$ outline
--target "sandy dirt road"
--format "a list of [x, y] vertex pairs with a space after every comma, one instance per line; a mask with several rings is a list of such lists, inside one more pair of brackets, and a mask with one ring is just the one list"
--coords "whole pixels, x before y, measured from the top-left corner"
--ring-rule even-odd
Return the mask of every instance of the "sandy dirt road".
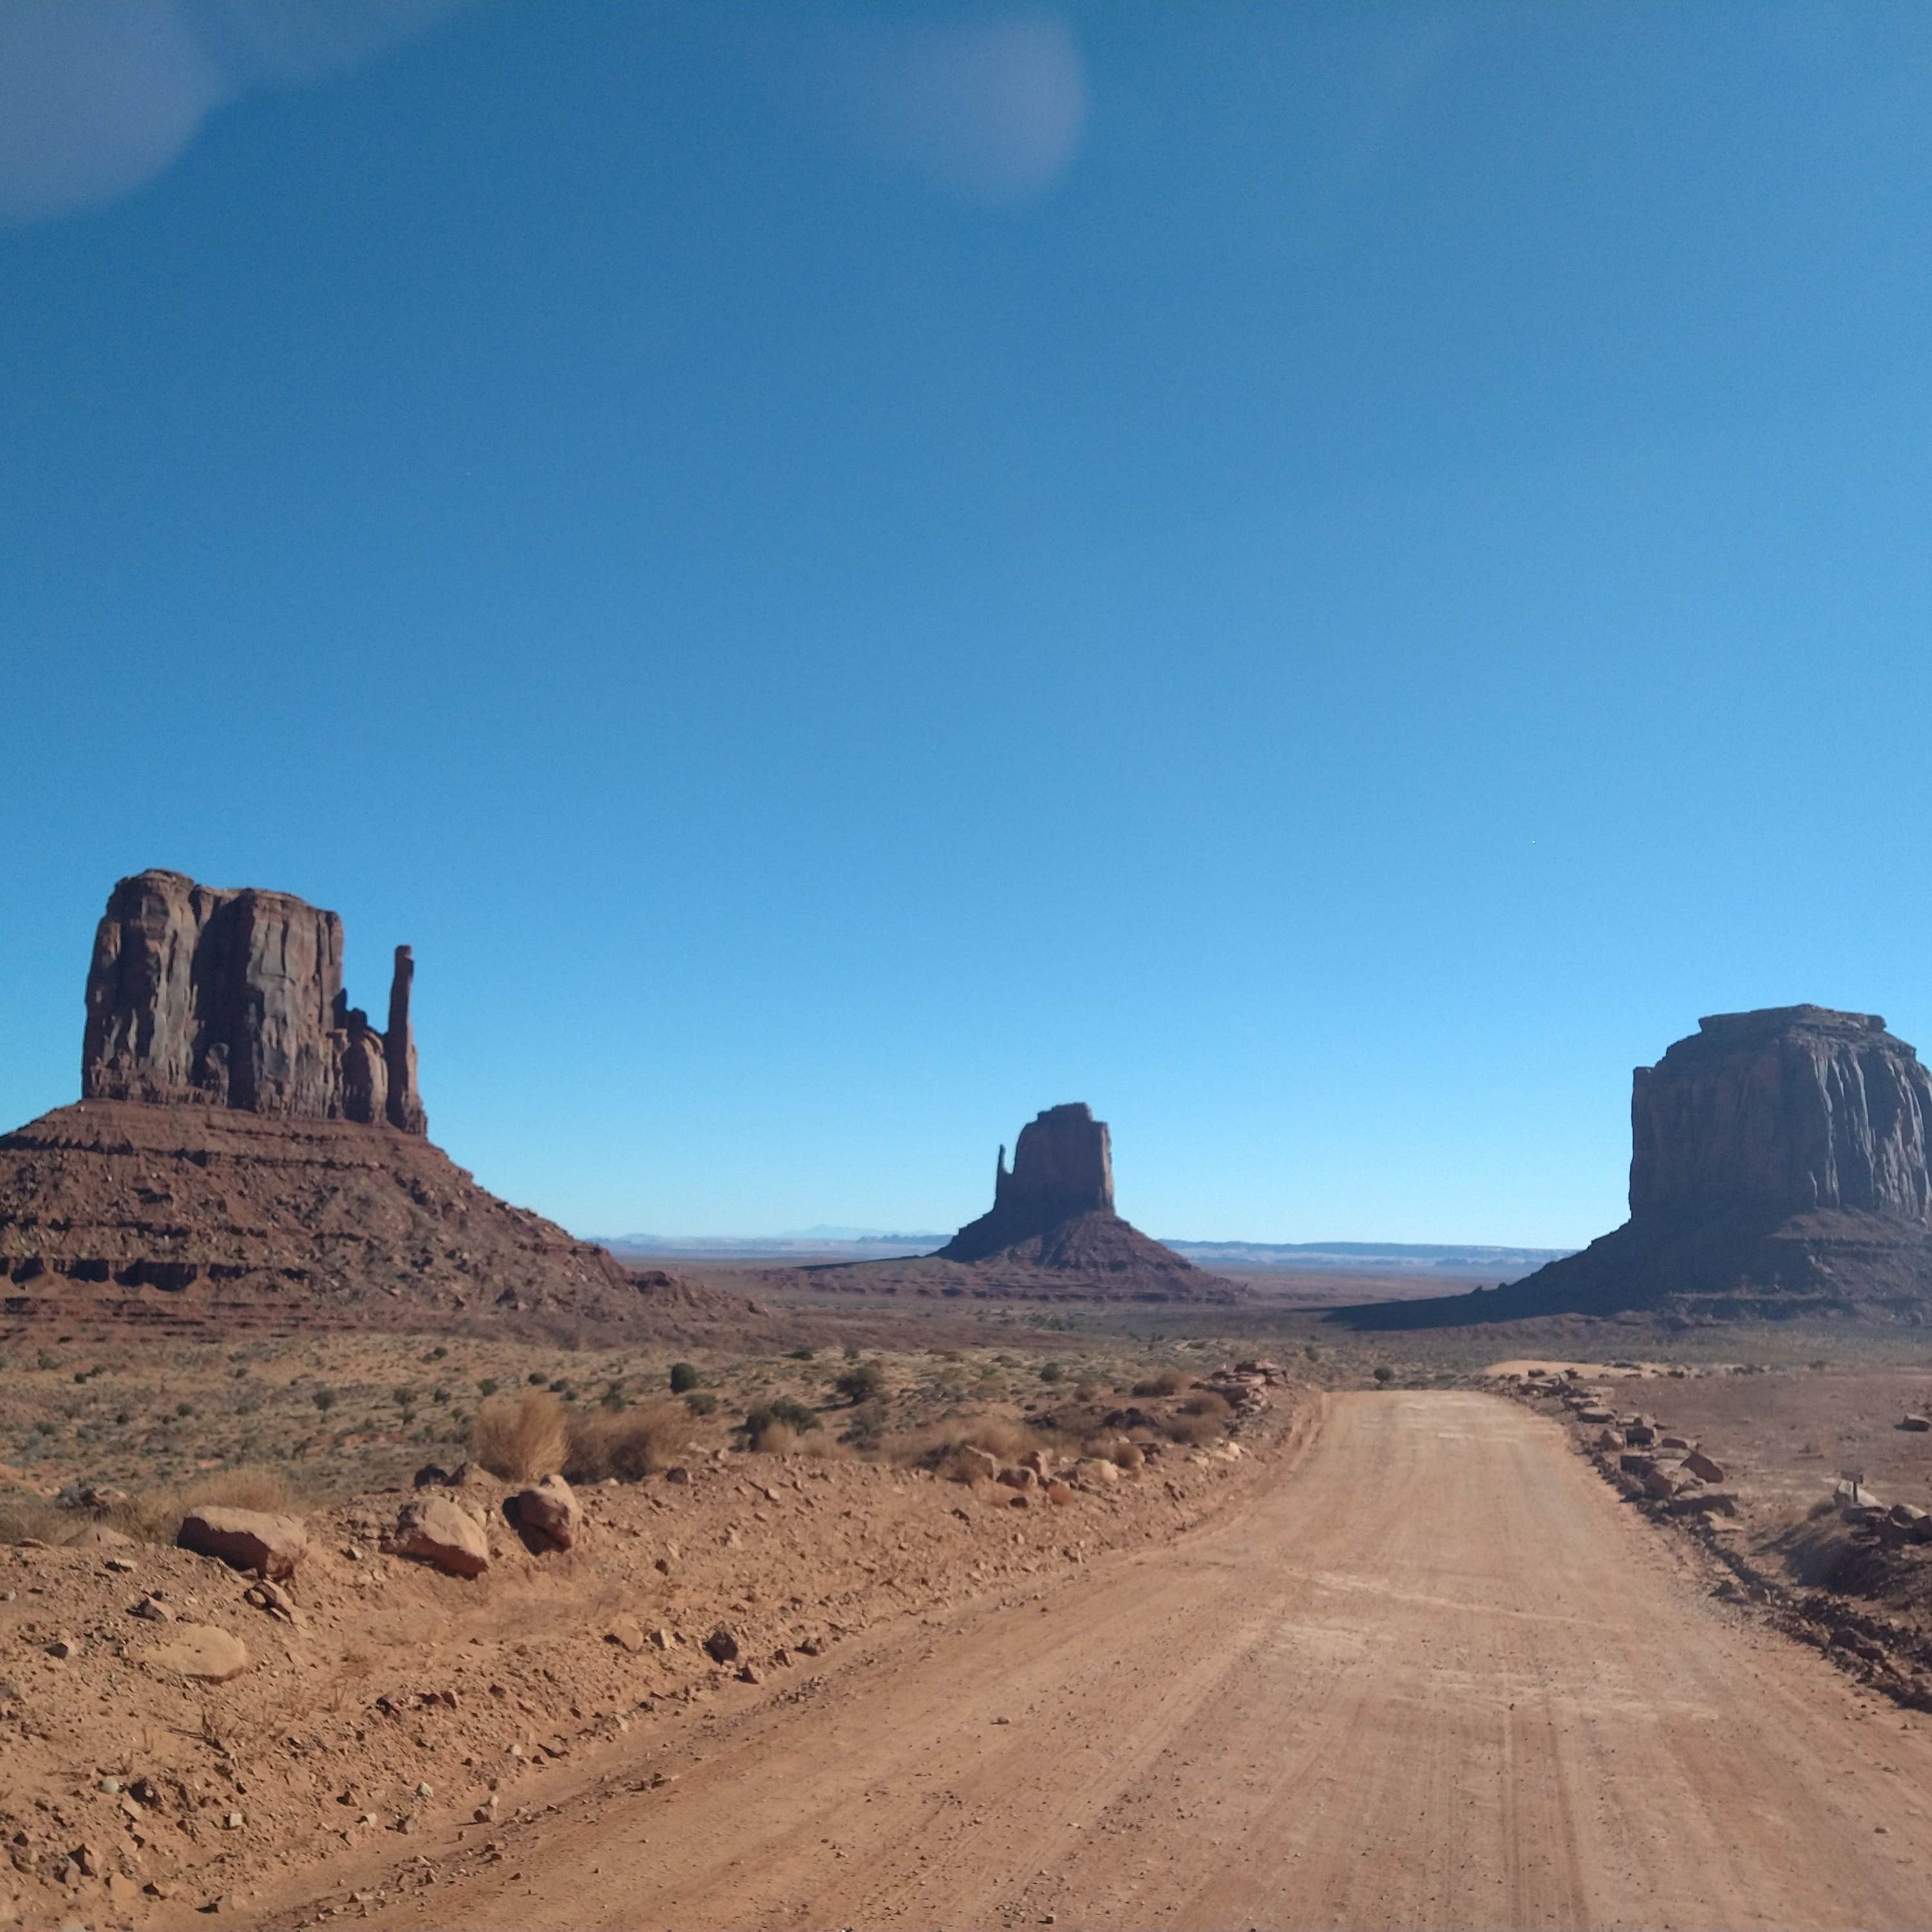
[[1496, 1397], [1448, 1391], [1335, 1397], [1312, 1447], [1251, 1505], [1169, 1547], [1099, 1564], [1032, 1604], [921, 1630], [830, 1673], [812, 1693], [724, 1719], [710, 1736], [640, 1752], [635, 1769], [677, 1774], [661, 1790], [584, 1794], [503, 1840], [500, 1863], [450, 1868], [448, 1882], [374, 1910], [377, 1924], [460, 1928], [1920, 1926], [1932, 1924], [1932, 1724], [1863, 1696], [1821, 1659], [1709, 1600], [1670, 1539], [1637, 1518], [1567, 1448], [1555, 1426]]

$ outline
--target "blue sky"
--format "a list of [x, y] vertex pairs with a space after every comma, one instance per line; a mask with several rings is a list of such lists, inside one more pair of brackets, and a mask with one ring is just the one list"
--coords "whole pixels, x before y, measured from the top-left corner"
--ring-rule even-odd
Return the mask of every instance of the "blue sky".
[[488, 1185], [586, 1231], [756, 1232], [824, 1221], [944, 1228], [986, 1204], [994, 1148], [1042, 1106], [1082, 1097], [1112, 1122], [1123, 1211], [1174, 1236], [1575, 1242], [1622, 1218], [1630, 1072], [1710, 1012], [1807, 999], [1873, 1010], [1932, 1048], [1928, 800], [1932, 13], [1830, 4], [780, 6], [110, 3], [0, 9], [0, 569], [8, 839], [0, 877], [0, 1114], [11, 1123], [75, 1096], [86, 952], [112, 880], [148, 865], [296, 891], [344, 914], [353, 998], [380, 1005], [388, 947], [412, 941], [431, 1131]]

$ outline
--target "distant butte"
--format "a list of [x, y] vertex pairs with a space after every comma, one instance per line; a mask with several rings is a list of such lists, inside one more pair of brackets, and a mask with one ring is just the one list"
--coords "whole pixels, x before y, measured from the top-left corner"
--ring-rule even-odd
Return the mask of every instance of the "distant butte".
[[0, 1138], [0, 1292], [12, 1320], [110, 1318], [223, 1326], [403, 1325], [428, 1316], [533, 1314], [652, 1328], [751, 1314], [754, 1304], [652, 1270], [635, 1272], [540, 1216], [492, 1196], [428, 1141], [410, 1013], [414, 964], [408, 946], [396, 948], [385, 1030], [349, 1005], [343, 987], [344, 932], [339, 916], [283, 892], [208, 889], [176, 872], [151, 870], [118, 883], [97, 931], [86, 988], [81, 1098]]
[[828, 1293], [885, 1293], [985, 1299], [1232, 1302], [1246, 1298], [1246, 1288], [1203, 1270], [1135, 1228], [1114, 1211], [1109, 1129], [1083, 1102], [1047, 1108], [1021, 1130], [1010, 1172], [1002, 1145], [996, 1163], [994, 1205], [930, 1256], [766, 1271], [770, 1282]]
[[1910, 1046], [1890, 1034], [1880, 1016], [1802, 1005], [1710, 1016], [1633, 1078], [1629, 1220], [1583, 1250], [1494, 1292], [1340, 1311], [1336, 1318], [1373, 1328], [1435, 1326], [1568, 1314], [1606, 1315], [1648, 1311], [1676, 1322], [1826, 1316], [1923, 1323], [1932, 1316], [1932, 1170], [1928, 1170], [1932, 1078]]

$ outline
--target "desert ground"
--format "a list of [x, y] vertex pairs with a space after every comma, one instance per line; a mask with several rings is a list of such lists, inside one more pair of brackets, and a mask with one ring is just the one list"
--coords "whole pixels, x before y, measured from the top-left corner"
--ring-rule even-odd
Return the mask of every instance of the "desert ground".
[[[1888, 1704], [1861, 1698], [1822, 1661], [1718, 1600], [1684, 1550], [1655, 1534], [1570, 1454], [1556, 1426], [1480, 1393], [1424, 1391], [1331, 1396], [1234, 1507], [1157, 1547], [1121, 1550], [1024, 1591], [886, 1630], [777, 1696], [734, 1706], [558, 1786], [544, 1811], [488, 1833], [426, 1842], [420, 1876], [398, 1877], [385, 1858], [342, 1861], [325, 1905], [394, 1927], [819, 1924], [1454, 1926], [1922, 1925], [1932, 1864], [1932, 1729]], [[313, 1880], [290, 1893], [274, 1923], [313, 1922]]]
[[[1897, 1426], [1932, 1400], [1932, 1358], [1912, 1334], [1735, 1329], [1687, 1336], [1604, 1324], [1594, 1348], [1538, 1355], [1523, 1331], [1358, 1336], [1327, 1323], [1322, 1288], [1229, 1309], [938, 1303], [894, 1307], [766, 1286], [752, 1349], [727, 1333], [674, 1346], [545, 1334], [152, 1335], [25, 1326], [0, 1339], [9, 1400], [0, 1422], [0, 1922], [168, 1927], [205, 1921], [454, 1925], [1921, 1924], [1932, 1854], [1932, 1547], [1880, 1534], [1832, 1501], [1846, 1466], [1887, 1503], [1932, 1499], [1932, 1436]], [[1577, 1415], [1583, 1387], [1720, 1457], [1736, 1514], [1687, 1514], [1642, 1494]], [[172, 1540], [185, 1508], [226, 1500], [298, 1516], [309, 1550], [276, 1592]], [[488, 1573], [454, 1576], [395, 1547], [398, 1514], [424, 1494], [448, 1496], [487, 1528]], [[582, 1515], [569, 1550], [517, 1532], [512, 1498], [551, 1463], [567, 1469]], [[241, 1638], [248, 1667], [215, 1683], [171, 1663], [182, 1624]], [[548, 1445], [503, 1432], [526, 1412], [554, 1429]], [[1029, 1455], [1048, 1476], [1012, 1487]]]

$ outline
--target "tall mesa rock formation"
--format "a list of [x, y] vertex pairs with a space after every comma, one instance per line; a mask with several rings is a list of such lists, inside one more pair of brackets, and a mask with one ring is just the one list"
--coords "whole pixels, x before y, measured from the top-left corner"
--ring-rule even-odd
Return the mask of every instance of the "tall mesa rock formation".
[[1881, 1017], [1803, 1005], [1703, 1018], [1697, 1034], [1672, 1044], [1657, 1065], [1634, 1072], [1630, 1205], [1633, 1222], [1702, 1221], [1746, 1213], [1786, 1216], [1829, 1210], [1868, 1213], [1932, 1226], [1932, 1174], [1928, 1173], [1928, 1129], [1932, 1120], [1932, 1078], [1910, 1046], [1888, 1033]]
[[118, 881], [98, 928], [87, 982], [82, 1097], [172, 1105], [190, 1102], [288, 1118], [343, 1119], [426, 1134], [409, 1012], [413, 964], [408, 946], [396, 948], [386, 1034], [372, 1029], [364, 1010], [350, 1007], [343, 986], [344, 933], [340, 916], [284, 892], [206, 888], [176, 872], [154, 869]]
[[1402, 1328], [1572, 1313], [1604, 1315], [1648, 1310], [1680, 1320], [1849, 1315], [1923, 1323], [1932, 1312], [1932, 1074], [1879, 1016], [1803, 1004], [1712, 1016], [1633, 1078], [1629, 1220], [1582, 1250], [1494, 1292], [1344, 1312], [1360, 1326]]
[[1110, 1131], [1085, 1103], [1070, 1103], [1045, 1109], [1020, 1130], [1009, 1172], [1003, 1144], [997, 1157], [994, 1205], [988, 1213], [960, 1229], [951, 1242], [938, 1252], [940, 1258], [976, 1262], [1029, 1240], [1048, 1236], [1063, 1225], [1087, 1214], [1114, 1215]]

